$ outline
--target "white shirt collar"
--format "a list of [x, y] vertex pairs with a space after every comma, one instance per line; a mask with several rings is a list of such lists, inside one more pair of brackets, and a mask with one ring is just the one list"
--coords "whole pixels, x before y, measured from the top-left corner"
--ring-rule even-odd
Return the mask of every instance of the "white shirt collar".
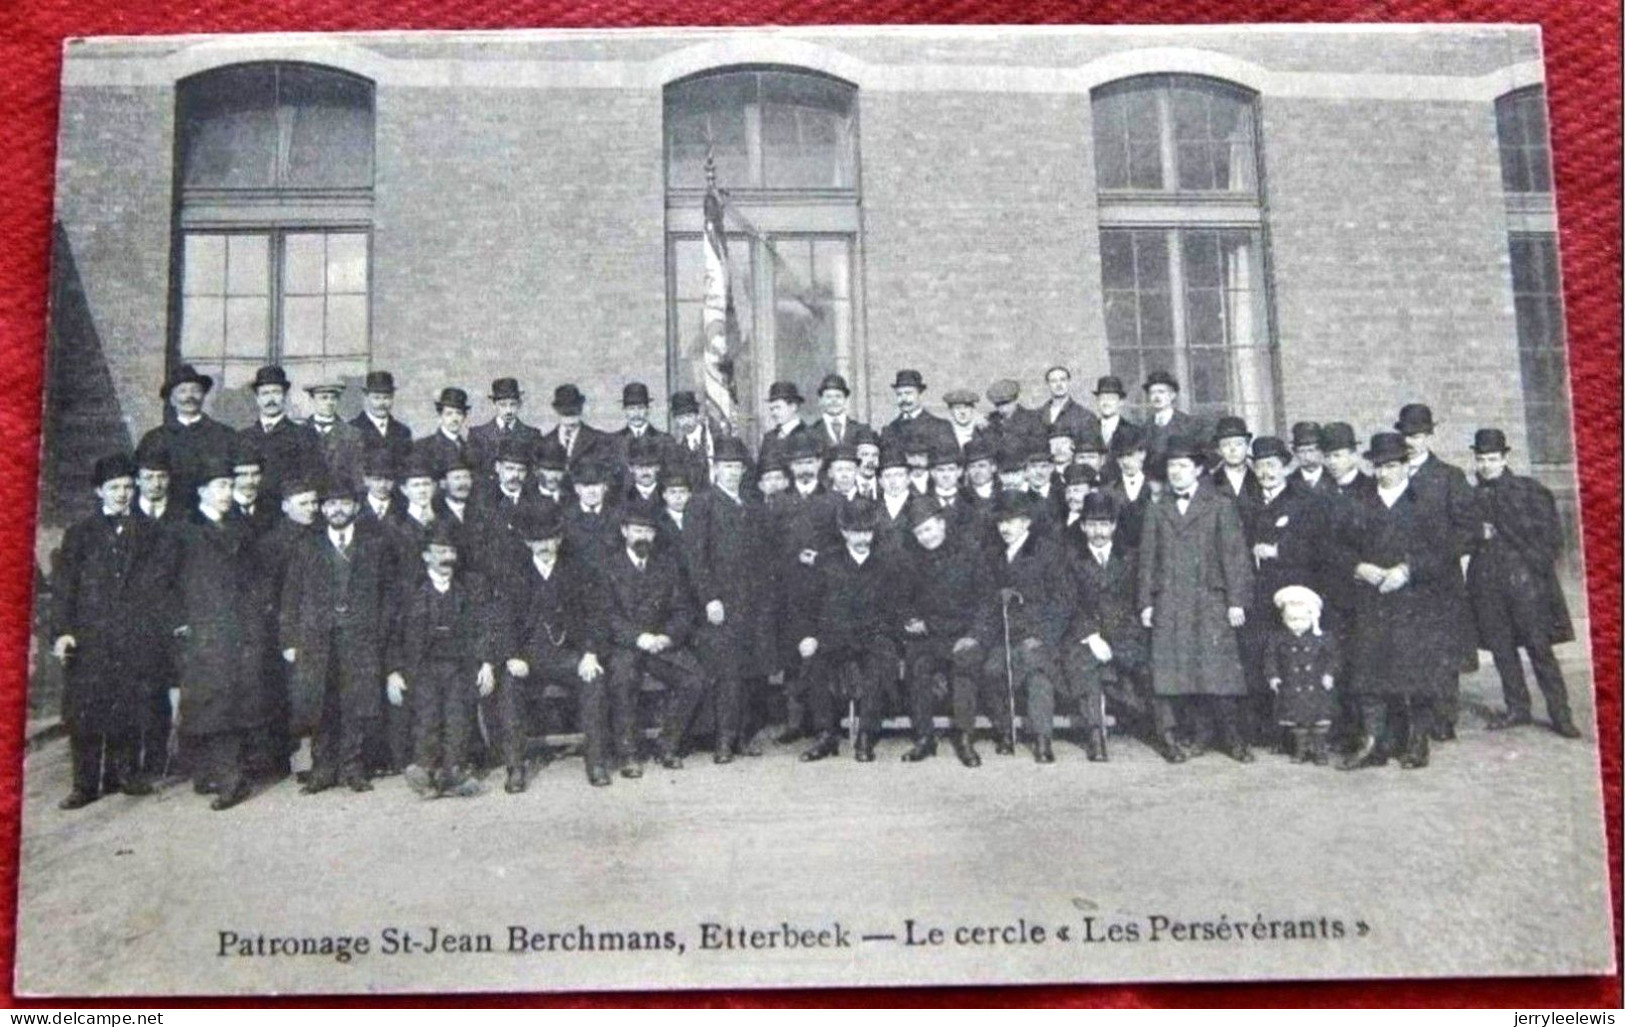
[[869, 551], [861, 556], [854, 552], [849, 547], [847, 551], [848, 556], [857, 564], [862, 567], [872, 555], [874, 551], [872, 547]]
[[329, 540], [336, 546], [347, 547], [353, 539], [354, 531], [353, 523], [340, 530], [328, 526], [327, 532]]
[[160, 518], [167, 509], [167, 497], [164, 502], [156, 504], [152, 503], [144, 497], [138, 497], [139, 508], [150, 517], [154, 519]]
[[1380, 485], [1377, 488], [1377, 493], [1386, 507], [1391, 507], [1408, 489], [1408, 481], [1403, 481], [1397, 486], [1391, 489], [1386, 489]]
[[1015, 542], [1006, 545], [1005, 550], [1005, 554], [1007, 562], [1013, 561], [1018, 552], [1026, 542], [1030, 535], [1030, 531], [1022, 534]]
[[894, 518], [897, 517], [906, 505], [910, 498], [909, 494], [905, 493], [895, 497], [887, 495], [883, 495], [883, 499], [885, 503], [888, 515]]
[[217, 524], [222, 522], [224, 515], [212, 506], [200, 504], [199, 509], [204, 516], [212, 522]]
[[1093, 543], [1089, 543], [1089, 550], [1092, 557], [1098, 560], [1109, 560], [1112, 550], [1112, 543], [1109, 541], [1102, 546], [1097, 546]]
[[432, 569], [428, 569], [428, 576], [431, 583], [437, 592], [443, 594], [450, 589], [452, 581], [452, 574], [449, 572], [438, 572]]
[[177, 422], [184, 426], [190, 426], [200, 422], [203, 418], [203, 414], [200, 412], [197, 414], [188, 416], [177, 413], [176, 418]]
[[262, 416], [259, 420], [259, 424], [262, 430], [266, 431], [270, 431], [274, 429], [285, 420], [287, 415], [284, 413], [272, 419], [266, 419]]
[[550, 578], [557, 566], [557, 556], [545, 561], [542, 557], [533, 554], [532, 561], [533, 565], [546, 581]]

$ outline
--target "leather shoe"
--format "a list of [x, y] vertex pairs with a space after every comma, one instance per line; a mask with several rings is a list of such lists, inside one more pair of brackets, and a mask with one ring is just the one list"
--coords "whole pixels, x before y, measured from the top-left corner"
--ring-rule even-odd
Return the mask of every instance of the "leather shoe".
[[1039, 736], [1034, 740], [1033, 747], [1035, 762], [1042, 764], [1051, 764], [1055, 762], [1051, 739], [1047, 736]]
[[873, 762], [875, 758], [873, 737], [865, 733], [860, 733], [856, 740], [854, 748], [855, 761], [863, 763]]
[[96, 801], [100, 797], [94, 794], [78, 790], [72, 790], [69, 795], [59, 802], [58, 808], [65, 811], [70, 811], [82, 808]]
[[1227, 750], [1227, 754], [1234, 760], [1239, 763], [1247, 764], [1255, 762], [1255, 757], [1249, 747], [1244, 743], [1239, 743], [1232, 746]]
[[997, 755], [1014, 755], [1015, 751], [1015, 747], [1011, 741], [1004, 735], [1000, 735], [994, 742], [994, 750]]
[[1440, 742], [1455, 741], [1457, 736], [1454, 724], [1446, 721], [1441, 721], [1434, 724], [1431, 729], [1430, 734], [1433, 741]]
[[665, 769], [674, 771], [683, 769], [684, 765], [683, 759], [675, 753], [666, 753], [659, 756], [658, 762]]
[[208, 795], [215, 794], [218, 790], [218, 786], [211, 782], [200, 780], [194, 780], [193, 785], [194, 794], [201, 795]]
[[155, 790], [152, 784], [143, 779], [136, 778], [123, 783], [120, 790], [123, 794], [130, 796], [147, 796], [153, 794]]
[[632, 779], [637, 779], [643, 777], [643, 765], [639, 762], [630, 762], [621, 768], [620, 773], [623, 778]]
[[1531, 715], [1527, 713], [1515, 714], [1503, 711], [1490, 714], [1486, 719], [1486, 730], [1499, 731], [1529, 725], [1533, 723]]
[[743, 756], [752, 758], [761, 757], [764, 751], [761, 743], [758, 738], [753, 738], [745, 744], [741, 751]]
[[359, 793], [373, 791], [373, 786], [370, 780], [363, 775], [357, 774], [346, 778], [344, 783], [351, 791]]
[[247, 799], [251, 793], [250, 787], [246, 781], [240, 781], [235, 787], [216, 796], [210, 804], [210, 809], [216, 811], [222, 811], [232, 808]]
[[337, 782], [334, 778], [313, 773], [300, 788], [301, 794], [312, 795], [325, 791], [335, 786]]
[[527, 786], [526, 774], [523, 767], [512, 767], [507, 770], [504, 786], [504, 791], [509, 794], [516, 794], [524, 792]]
[[937, 755], [937, 745], [934, 738], [922, 738], [916, 740], [914, 744], [901, 758], [904, 762], [916, 763]]
[[1582, 739], [1582, 731], [1569, 719], [1552, 721], [1551, 730], [1560, 736], [1569, 739]]
[[409, 788], [420, 797], [427, 798], [432, 798], [436, 796], [437, 790], [431, 774], [415, 763], [406, 767], [403, 773], [404, 779]]
[[713, 757], [713, 762], [718, 765], [724, 765], [731, 764], [735, 758], [735, 754], [731, 745], [721, 745], [715, 751]]
[[969, 738], [961, 734], [955, 734], [952, 738], [952, 744], [955, 754], [964, 767], [971, 768], [979, 767], [982, 761], [975, 749], [973, 741]]
[[801, 753], [799, 758], [801, 762], [815, 762], [839, 754], [839, 741], [838, 736], [827, 734], [820, 737], [818, 741], [810, 748]]
[[606, 787], [612, 783], [612, 779], [606, 768], [599, 766], [590, 766], [587, 770], [589, 784], [594, 787]]
[[1372, 735], [1367, 734], [1361, 736], [1355, 749], [1348, 754], [1338, 765], [1339, 770], [1350, 771], [1379, 765], [1376, 756], [1378, 745], [1377, 739]]
[[1185, 749], [1179, 742], [1177, 738], [1171, 731], [1161, 736], [1161, 753], [1166, 761], [1172, 764], [1178, 764], [1186, 762], [1189, 757]]
[[1091, 762], [1105, 762], [1109, 760], [1104, 729], [1094, 728], [1089, 730], [1085, 742], [1085, 748], [1087, 759]]

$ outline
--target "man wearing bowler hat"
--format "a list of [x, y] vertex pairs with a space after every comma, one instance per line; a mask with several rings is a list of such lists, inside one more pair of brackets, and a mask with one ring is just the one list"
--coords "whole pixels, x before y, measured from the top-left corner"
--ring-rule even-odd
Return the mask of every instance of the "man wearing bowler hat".
[[1216, 423], [1212, 439], [1219, 458], [1210, 471], [1209, 476], [1215, 489], [1233, 500], [1245, 498], [1256, 499], [1259, 491], [1258, 480], [1249, 466], [1249, 446], [1253, 438], [1244, 419], [1234, 416], [1222, 416]]
[[817, 393], [821, 416], [812, 428], [821, 450], [826, 450], [832, 446], [845, 444], [856, 445], [856, 439], [853, 433], [855, 429], [867, 429], [867, 425], [851, 418], [848, 409], [851, 391], [846, 379], [841, 374], [831, 373], [824, 376], [819, 385]]
[[307, 386], [306, 390], [311, 399], [313, 413], [308, 425], [317, 437], [322, 466], [310, 469], [315, 473], [326, 473], [351, 482], [360, 482], [362, 475], [362, 460], [365, 448], [360, 429], [339, 419], [337, 412], [345, 387], [341, 381], [331, 380]]
[[1117, 526], [1113, 541], [1132, 550], [1138, 550], [1146, 511], [1155, 497], [1147, 469], [1148, 451], [1142, 428], [1132, 423], [1124, 423], [1113, 436], [1109, 457], [1116, 470], [1115, 480], [1106, 486], [1116, 504]]
[[159, 390], [159, 397], [170, 406], [163, 423], [144, 434], [137, 448], [138, 452], [151, 452], [156, 448], [167, 452], [170, 463], [171, 488], [181, 507], [189, 511], [194, 500], [200, 470], [204, 464], [229, 457], [236, 432], [203, 412], [203, 402], [215, 383], [211, 376], [199, 373], [192, 364], [180, 364], [170, 375]]
[[1071, 374], [1069, 369], [1062, 365], [1055, 365], [1048, 369], [1045, 376], [1048, 400], [1038, 411], [1047, 430], [1060, 426], [1074, 439], [1078, 438], [1088, 429], [1098, 425], [1095, 415], [1074, 400], [1071, 394]]
[[1249, 764], [1254, 758], [1242, 733], [1240, 704], [1248, 693], [1236, 634], [1246, 623], [1246, 611], [1252, 606], [1253, 567], [1236, 506], [1199, 475], [1207, 448], [1194, 438], [1173, 438], [1165, 446], [1168, 491], [1146, 511], [1139, 548], [1139, 601], [1143, 626], [1151, 630], [1151, 668], [1157, 724], [1166, 760], [1182, 763], [1189, 755], [1179, 734], [1176, 716], [1182, 712], [1201, 742], [1216, 733], [1231, 758]]
[[1532, 723], [1530, 696], [1518, 651], [1521, 647], [1528, 655], [1545, 702], [1552, 730], [1565, 738], [1580, 738], [1570, 709], [1565, 682], [1551, 646], [1573, 640], [1575, 636], [1555, 568], [1562, 548], [1562, 528], [1551, 492], [1534, 478], [1513, 474], [1507, 466], [1508, 445], [1504, 432], [1494, 428], [1476, 431], [1472, 447], [1475, 457], [1478, 532], [1467, 580], [1481, 647], [1489, 649], [1502, 684], [1506, 709], [1490, 718], [1491, 729], [1503, 729]]
[[770, 425], [763, 433], [759, 456], [763, 460], [770, 460], [786, 454], [794, 438], [806, 433], [813, 443], [813, 452], [822, 454], [817, 439], [807, 428], [799, 414], [803, 398], [796, 383], [788, 381], [776, 381], [770, 385], [766, 409]]
[[578, 465], [574, 472], [572, 484], [574, 496], [564, 509], [565, 543], [569, 550], [590, 569], [598, 568], [621, 548], [621, 540], [613, 509], [609, 503], [610, 470], [597, 460], [587, 460]]
[[362, 389], [363, 411], [349, 422], [360, 431], [364, 449], [369, 452], [381, 449], [389, 454], [396, 470], [403, 468], [412, 448], [413, 439], [410, 429], [401, 421], [393, 417], [392, 411], [396, 388], [393, 376], [390, 371], [370, 371], [365, 376]]
[[695, 488], [702, 489], [709, 484], [711, 461], [715, 439], [710, 427], [702, 413], [698, 399], [694, 391], [680, 390], [671, 394], [668, 411], [671, 419], [672, 459], [685, 467]]
[[525, 454], [525, 462], [528, 467], [531, 454], [542, 437], [542, 431], [520, 419], [524, 394], [517, 379], [510, 377], [493, 379], [488, 397], [496, 411], [491, 421], [470, 428], [467, 441], [482, 479], [493, 476], [497, 450], [505, 439], [518, 444], [518, 451]]
[[614, 499], [617, 505], [627, 502], [642, 502], [658, 505], [660, 501], [659, 490], [659, 478], [666, 451], [665, 442], [670, 440], [663, 436], [658, 438], [646, 433], [641, 436], [620, 438], [622, 464], [619, 469], [624, 482]]
[[630, 382], [623, 387], [621, 401], [625, 425], [614, 434], [620, 466], [627, 466], [632, 443], [646, 440], [654, 445], [654, 452], [663, 457], [666, 447], [671, 441], [670, 436], [654, 427], [649, 420], [651, 399], [648, 387], [642, 382]]
[[[1407, 469], [1414, 490], [1440, 528], [1438, 533], [1458, 571], [1447, 578], [1445, 591], [1441, 594], [1452, 626], [1451, 643], [1461, 673], [1478, 669], [1476, 628], [1459, 561], [1474, 551], [1479, 531], [1474, 493], [1462, 469], [1443, 461], [1432, 452], [1435, 426], [1430, 407], [1414, 402], [1402, 407], [1395, 428], [1405, 439], [1408, 455]], [[1459, 673], [1450, 692], [1436, 705], [1433, 726], [1434, 741], [1454, 740], [1459, 700]]]
[[1178, 380], [1166, 370], [1155, 370], [1150, 373], [1142, 386], [1150, 410], [1142, 424], [1148, 456], [1160, 462], [1165, 456], [1169, 441], [1174, 437], [1195, 438], [1199, 436], [1199, 427], [1191, 416], [1176, 408], [1181, 389]]
[[1116, 543], [1117, 504], [1108, 492], [1091, 492], [1084, 498], [1081, 510], [1084, 545], [1069, 552], [1069, 565], [1077, 591], [1077, 600], [1061, 651], [1066, 697], [1077, 703], [1083, 725], [1084, 748], [1090, 761], [1103, 763], [1108, 757], [1103, 715], [1106, 678], [1110, 671], [1125, 706], [1142, 706], [1149, 650], [1145, 631], [1136, 608], [1138, 568], [1134, 550]]
[[258, 369], [250, 385], [258, 411], [257, 420], [239, 433], [239, 437], [264, 458], [262, 490], [272, 504], [280, 503], [282, 478], [289, 476], [318, 473], [323, 465], [318, 438], [309, 426], [292, 420], [287, 413], [288, 392], [292, 385], [281, 366], [269, 365]]
[[1114, 375], [1107, 375], [1099, 378], [1093, 391], [1096, 405], [1095, 414], [1104, 453], [1108, 452], [1118, 430], [1122, 425], [1134, 423], [1122, 416], [1122, 408], [1128, 392], [1121, 378]]
[[564, 383], [555, 388], [552, 405], [559, 419], [557, 425], [543, 436], [559, 444], [564, 452], [571, 472], [584, 461], [590, 459], [613, 461], [615, 457], [608, 434], [586, 423], [583, 418], [586, 397], [574, 383]]
[[1320, 434], [1320, 447], [1330, 485], [1330, 493], [1342, 497], [1367, 491], [1374, 486], [1374, 478], [1362, 469], [1358, 442], [1353, 427], [1345, 422], [1330, 422], [1322, 426]]
[[899, 414], [881, 430], [881, 445], [902, 445], [914, 440], [929, 452], [940, 443], [957, 445], [950, 423], [924, 409], [923, 400], [926, 384], [920, 372], [912, 369], [902, 369], [895, 374], [892, 388]]
[[467, 391], [456, 387], [445, 387], [438, 395], [435, 402], [437, 426], [434, 432], [417, 440], [414, 444], [414, 452], [424, 455], [436, 466], [443, 468], [455, 460], [474, 466], [472, 452], [464, 433], [470, 406]]
[[1292, 453], [1298, 467], [1291, 477], [1316, 494], [1326, 495], [1335, 490], [1332, 476], [1326, 472], [1324, 454], [1322, 447], [1323, 429], [1320, 424], [1310, 421], [1301, 421], [1293, 424], [1291, 432]]

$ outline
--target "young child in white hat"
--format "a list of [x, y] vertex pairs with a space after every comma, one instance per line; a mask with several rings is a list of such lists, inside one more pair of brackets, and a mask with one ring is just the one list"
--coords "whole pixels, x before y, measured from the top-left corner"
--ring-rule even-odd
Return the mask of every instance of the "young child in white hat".
[[1321, 629], [1322, 598], [1309, 587], [1294, 585], [1277, 590], [1272, 600], [1280, 612], [1283, 627], [1268, 638], [1264, 653], [1264, 674], [1275, 697], [1276, 720], [1291, 733], [1294, 763], [1312, 762], [1323, 766], [1329, 761], [1328, 732], [1336, 710], [1335, 685], [1341, 674], [1341, 658], [1335, 638]]

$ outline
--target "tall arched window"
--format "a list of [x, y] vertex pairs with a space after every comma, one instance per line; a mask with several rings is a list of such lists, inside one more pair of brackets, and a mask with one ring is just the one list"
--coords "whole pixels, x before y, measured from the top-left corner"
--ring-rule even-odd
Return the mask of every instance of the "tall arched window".
[[228, 387], [244, 384], [261, 363], [280, 362], [297, 382], [363, 375], [368, 361], [374, 126], [373, 86], [369, 81], [334, 69], [298, 63], [253, 63], [212, 70], [181, 81], [177, 98], [178, 238], [172, 355], [214, 375]]
[[761, 405], [772, 380], [794, 380], [810, 398], [823, 374], [838, 370], [861, 391], [859, 330], [857, 92], [854, 86], [818, 73], [775, 67], [749, 67], [709, 72], [673, 83], [665, 91], [665, 135], [668, 242], [668, 343], [670, 388], [698, 390], [704, 340], [702, 317], [704, 290], [703, 210], [708, 158], [727, 207], [726, 230], [732, 288], [741, 337], [732, 363], [741, 434], [753, 439], [759, 434]]
[[1241, 414], [1257, 432], [1276, 430], [1274, 369], [1255, 96], [1237, 86], [1193, 76], [1149, 74], [1097, 87], [1092, 98], [1095, 164], [1100, 211], [1104, 311], [1111, 372], [1135, 383], [1154, 370], [1170, 370], [1183, 383], [1182, 400], [1193, 414]]

